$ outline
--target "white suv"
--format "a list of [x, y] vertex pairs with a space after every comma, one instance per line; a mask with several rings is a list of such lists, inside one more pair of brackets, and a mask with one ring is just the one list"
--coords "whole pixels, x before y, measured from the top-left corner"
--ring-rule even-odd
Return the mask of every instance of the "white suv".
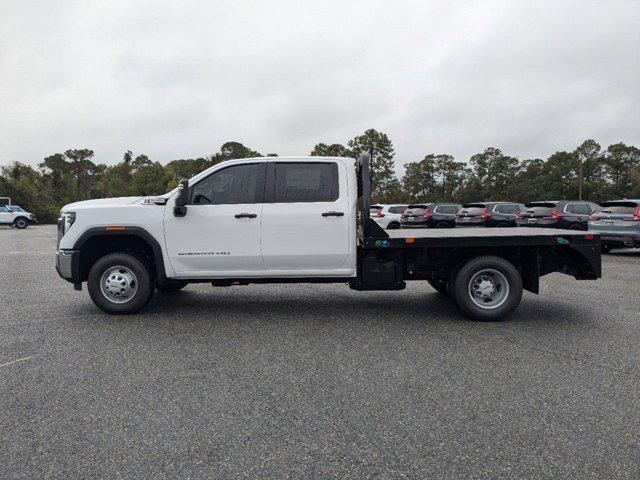
[[370, 216], [382, 229], [399, 229], [401, 220], [402, 214], [406, 209], [408, 205], [396, 205], [398, 204], [391, 205], [377, 204], [370, 207]]
[[27, 227], [31, 224], [38, 223], [35, 215], [26, 211], [20, 207], [15, 205], [7, 205], [5, 206], [0, 206], [0, 224], [15, 226], [20, 229], [23, 229]]

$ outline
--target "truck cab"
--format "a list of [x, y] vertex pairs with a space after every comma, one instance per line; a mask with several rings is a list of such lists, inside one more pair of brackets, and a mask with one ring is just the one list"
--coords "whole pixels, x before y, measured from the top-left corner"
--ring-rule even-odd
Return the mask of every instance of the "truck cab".
[[[559, 245], [552, 231], [520, 233], [473, 239], [480, 234], [455, 234], [455, 230], [425, 231], [382, 230], [370, 217], [369, 158], [365, 154], [360, 160], [338, 157], [268, 157], [226, 161], [213, 166], [188, 180], [182, 180], [177, 188], [160, 197], [133, 197], [93, 200], [66, 205], [59, 214], [56, 265], [59, 275], [80, 290], [85, 281], [94, 304], [110, 314], [135, 313], [145, 306], [156, 289], [162, 292], [179, 290], [189, 283], [204, 282], [219, 286], [274, 282], [347, 283], [355, 290], [402, 290], [408, 280], [428, 280], [434, 287], [455, 297], [461, 288], [454, 281], [462, 273], [476, 272], [460, 268], [482, 256], [487, 273], [475, 279], [477, 303], [458, 302], [470, 316], [486, 320], [503, 319], [518, 305], [523, 287], [536, 292], [538, 276], [561, 269], [577, 278], [598, 278], [600, 243], [592, 237], [567, 240], [566, 256], [555, 256], [540, 264], [537, 256]], [[576, 253], [584, 246], [597, 252], [596, 265]], [[522, 255], [533, 255], [528, 261]]]

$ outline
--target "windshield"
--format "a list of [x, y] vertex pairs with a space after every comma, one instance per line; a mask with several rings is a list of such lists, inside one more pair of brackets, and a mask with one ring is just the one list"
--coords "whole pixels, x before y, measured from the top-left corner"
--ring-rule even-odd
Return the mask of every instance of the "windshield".
[[631, 202], [619, 203], [605, 203], [600, 207], [596, 209], [595, 213], [599, 213], [619, 215], [632, 215], [638, 206], [638, 204]]
[[12, 205], [8, 207], [9, 209], [15, 212], [24, 212], [24, 211], [21, 207]]
[[406, 215], [419, 215], [423, 214], [428, 207], [423, 205], [409, 205], [404, 213]]
[[458, 215], [479, 215], [483, 213], [483, 208], [484, 210], [485, 206], [481, 204], [466, 204], [468, 205], [463, 205], [462, 209], [458, 212]]
[[529, 203], [525, 205], [525, 209], [522, 213], [522, 215], [529, 216], [546, 216], [551, 215], [554, 208], [556, 208], [556, 205], [552, 203]]

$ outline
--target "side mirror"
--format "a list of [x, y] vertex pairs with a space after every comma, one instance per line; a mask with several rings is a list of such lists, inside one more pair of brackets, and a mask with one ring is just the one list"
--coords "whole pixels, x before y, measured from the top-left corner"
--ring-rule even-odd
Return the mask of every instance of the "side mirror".
[[189, 198], [189, 179], [184, 179], [179, 182], [178, 189], [178, 193], [175, 201], [174, 212], [174, 216], [178, 217], [182, 217], [186, 215], [187, 211], [187, 205]]

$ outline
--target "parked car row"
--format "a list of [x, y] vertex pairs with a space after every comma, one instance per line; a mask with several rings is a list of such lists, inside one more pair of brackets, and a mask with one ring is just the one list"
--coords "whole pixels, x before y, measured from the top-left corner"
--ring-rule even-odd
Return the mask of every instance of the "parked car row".
[[19, 229], [23, 229], [34, 223], [38, 223], [36, 216], [34, 214], [27, 212], [19, 206], [15, 205], [4, 205], [0, 207], [0, 224], [14, 226]]
[[382, 228], [442, 228], [465, 227], [542, 227], [578, 230], [588, 230], [589, 214], [598, 208], [597, 204], [585, 201], [540, 201], [523, 204], [512, 202], [477, 202], [460, 205], [453, 203], [430, 203], [403, 205], [371, 205], [371, 216]]
[[607, 201], [600, 205], [587, 201], [537, 201], [524, 204], [512, 202], [477, 202], [460, 205], [452, 203], [430, 203], [403, 205], [372, 205], [371, 216], [383, 229], [406, 228], [501, 227], [535, 227], [590, 231], [600, 234], [604, 252], [617, 248], [640, 247], [640, 200], [626, 200]]

